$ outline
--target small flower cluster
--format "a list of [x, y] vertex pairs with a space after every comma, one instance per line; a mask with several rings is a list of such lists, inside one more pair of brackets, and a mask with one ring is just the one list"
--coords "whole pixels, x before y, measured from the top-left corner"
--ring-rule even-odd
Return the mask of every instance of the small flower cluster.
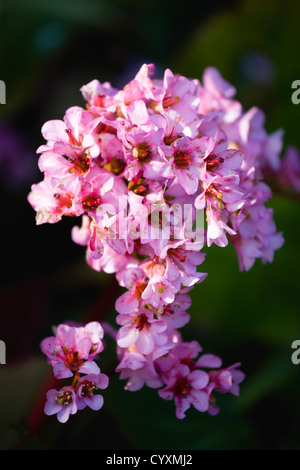
[[165, 400], [174, 400], [177, 419], [185, 419], [185, 412], [193, 405], [196, 410], [214, 415], [220, 413], [216, 401], [215, 393], [230, 393], [239, 396], [239, 384], [244, 380], [245, 374], [238, 369], [240, 363], [222, 369], [222, 359], [212, 354], [204, 354], [198, 357], [202, 349], [197, 341], [184, 342], [176, 331], [166, 344], [157, 347], [147, 355], [140, 352], [136, 342], [126, 349], [119, 348], [119, 356], [121, 361], [117, 369], [120, 373], [120, 379], [128, 379], [125, 389], [132, 391], [140, 390], [145, 384], [151, 388], [158, 388], [158, 395]]
[[[118, 331], [116, 339], [120, 361], [117, 368], [121, 378], [128, 379], [126, 389], [137, 390], [145, 384], [154, 388], [163, 386], [159, 393], [164, 399], [174, 397], [179, 418], [191, 403], [201, 411], [215, 412], [218, 408], [212, 406], [214, 390], [237, 392], [242, 375], [236, 366], [222, 370], [220, 360], [210, 356], [194, 361], [194, 342], [186, 357], [181, 354], [190, 348], [182, 340], [178, 329], [189, 323], [190, 290], [208, 276], [198, 270], [206, 257], [201, 248], [214, 244], [224, 248], [230, 241], [235, 248], [241, 270], [249, 270], [259, 257], [264, 263], [273, 261], [274, 251], [283, 245], [283, 235], [276, 231], [272, 209], [265, 205], [272, 193], [262, 177], [265, 166], [277, 169], [282, 143], [282, 131], [268, 135], [264, 128], [264, 114], [255, 107], [246, 112], [234, 98], [235, 90], [214, 67], [205, 69], [202, 82], [174, 74], [167, 68], [162, 79], [153, 79], [154, 65], [144, 64], [133, 79], [121, 90], [113, 88], [110, 83], [94, 80], [80, 89], [87, 104], [85, 108], [75, 106], [68, 109], [63, 120], [47, 121], [41, 129], [47, 144], [39, 146], [39, 168], [44, 174], [44, 180], [33, 185], [28, 200], [37, 213], [36, 224], [59, 222], [63, 216], [82, 217], [81, 226], [73, 226], [72, 241], [86, 247], [86, 261], [94, 270], [114, 273], [119, 284], [125, 291], [116, 301]], [[206, 372], [199, 369], [203, 365], [214, 370]]]
[[53, 368], [54, 376], [58, 379], [64, 379], [73, 377], [73, 381], [71, 385], [64, 386], [59, 390], [52, 389], [47, 392], [47, 399], [44, 410], [47, 415], [57, 414], [57, 418], [61, 423], [65, 423], [69, 418], [70, 414], [74, 414], [79, 410], [83, 409], [87, 406], [94, 410], [100, 410], [103, 405], [103, 397], [100, 393], [100, 389], [104, 389], [108, 387], [109, 380], [108, 376], [100, 371], [99, 367], [94, 360], [103, 349], [103, 344], [102, 339], [104, 334], [102, 326], [97, 322], [91, 322], [82, 327], [70, 326], [66, 324], [60, 324], [57, 328], [55, 335], [44, 339], [41, 344], [41, 348], [48, 358]]

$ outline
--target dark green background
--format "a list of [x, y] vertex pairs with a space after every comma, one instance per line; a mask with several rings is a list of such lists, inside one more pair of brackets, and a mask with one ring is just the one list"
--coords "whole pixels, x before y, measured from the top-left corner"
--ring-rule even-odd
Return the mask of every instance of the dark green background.
[[[203, 270], [209, 274], [205, 282], [195, 288], [192, 294], [191, 321], [183, 330], [184, 340], [197, 339], [206, 352], [220, 354], [226, 366], [241, 360], [246, 376], [239, 398], [228, 395], [220, 397], [221, 413], [213, 418], [190, 409], [184, 421], [176, 421], [173, 403], [162, 401], [154, 390], [146, 389], [133, 393], [123, 391], [124, 383], [113, 375], [108, 389], [104, 391], [105, 407], [99, 412], [81, 411], [62, 426], [55, 418], [42, 415], [47, 386], [51, 386], [52, 370], [39, 350], [40, 339], [51, 334], [51, 325], [68, 320], [87, 320], [114, 321], [114, 302], [119, 292], [113, 277], [93, 272], [84, 262], [84, 250], [71, 241], [70, 230], [75, 221], [66, 219], [55, 225], [35, 226], [35, 214], [26, 199], [31, 185], [43, 178], [38, 171], [36, 149], [43, 141], [40, 130], [45, 120], [62, 118], [67, 107], [84, 104], [78, 88], [95, 78], [120, 88], [133, 77], [143, 63], [155, 63], [158, 75], [168, 67], [175, 73], [201, 79], [205, 66], [216, 66], [237, 89], [237, 96], [246, 110], [254, 104], [265, 111], [267, 132], [284, 129], [284, 144], [300, 145], [300, 107], [291, 103], [292, 82], [300, 78], [300, 2], [277, 0], [271, 2], [253, 1], [190, 1], [126, 0], [12, 0], [0, 2], [0, 78], [6, 82], [8, 103], [0, 106], [0, 124], [9, 126], [16, 134], [12, 151], [15, 165], [24, 177], [15, 181], [14, 171], [0, 160], [2, 263], [0, 338], [7, 343], [7, 365], [0, 365], [0, 449], [112, 449], [215, 449], [299, 449], [300, 437], [300, 367], [291, 363], [291, 343], [300, 337], [299, 284], [299, 201], [275, 195], [270, 202], [278, 229], [284, 233], [285, 244], [275, 255], [274, 263], [263, 266], [259, 260], [248, 273], [240, 273], [233, 248], [209, 247]], [[107, 347], [100, 364], [103, 371], [113, 371], [116, 364], [114, 344], [107, 338]], [[0, 156], [3, 138], [0, 133]]]

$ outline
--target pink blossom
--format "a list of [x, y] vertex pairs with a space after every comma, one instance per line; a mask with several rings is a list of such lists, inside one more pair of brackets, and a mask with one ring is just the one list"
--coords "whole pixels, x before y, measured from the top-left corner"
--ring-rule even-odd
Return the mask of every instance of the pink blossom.
[[139, 306], [142, 296], [142, 294], [148, 284], [145, 280], [145, 275], [144, 271], [138, 268], [127, 268], [122, 274], [122, 282], [119, 275], [119, 281], [120, 285], [124, 285], [128, 290], [117, 299], [116, 304], [116, 310], [120, 313], [131, 313], [135, 311]]
[[274, 178], [281, 187], [290, 187], [299, 192], [300, 190], [300, 155], [298, 150], [295, 146], [289, 145], [286, 149], [285, 153], [282, 159], [279, 171], [274, 174]]
[[97, 374], [91, 374], [81, 377], [76, 386], [77, 390], [76, 398], [76, 402], [78, 410], [84, 409], [87, 406], [94, 410], [99, 410], [102, 408], [104, 401], [103, 396], [99, 394], [99, 389], [105, 389], [108, 387], [109, 379], [107, 375], [102, 373]]
[[154, 318], [153, 313], [145, 309], [134, 313], [128, 314], [119, 314], [116, 319], [117, 323], [121, 326], [117, 334], [116, 340], [118, 345], [123, 348], [127, 348], [134, 344], [137, 351], [143, 354], [149, 354], [154, 351], [155, 345], [162, 345], [166, 343], [168, 338], [165, 333], [167, 326], [165, 322]]
[[[280, 184], [287, 184], [299, 190], [299, 159], [296, 151], [289, 150], [281, 161], [282, 130], [266, 133], [264, 112], [255, 107], [245, 111], [239, 101], [235, 99], [236, 90], [214, 66], [206, 68], [201, 80], [185, 77], [166, 68], [161, 78], [153, 78], [154, 64], [143, 64], [134, 77], [122, 89], [117, 89], [107, 82], [92, 81], [81, 88], [86, 107], [73, 106], [67, 110], [62, 120], [57, 119], [46, 122], [41, 129], [45, 143], [38, 148], [38, 165], [43, 175], [43, 181], [33, 185], [27, 199], [35, 211], [37, 224], [59, 222], [64, 216], [81, 218], [81, 224], [76, 222], [71, 232], [72, 241], [84, 247], [87, 264], [94, 270], [112, 274], [123, 291], [115, 303], [119, 330], [113, 335], [117, 345], [119, 363], [116, 370], [126, 382], [126, 390], [137, 391], [145, 385], [158, 389], [162, 398], [175, 400], [177, 418], [182, 419], [192, 404], [198, 411], [216, 414], [215, 393], [238, 393], [239, 385], [244, 376], [237, 365], [221, 369], [221, 359], [213, 354], [198, 354], [203, 351], [198, 341], [184, 342], [180, 329], [190, 321], [191, 316], [187, 311], [192, 301], [188, 293], [208, 276], [199, 269], [206, 256], [201, 250], [214, 244], [224, 248], [231, 242], [236, 251], [240, 269], [250, 269], [258, 257], [264, 263], [273, 261], [274, 252], [283, 245], [283, 235], [277, 231], [272, 208], [266, 206], [273, 192], [264, 179], [271, 176]], [[104, 403], [99, 390], [107, 387], [108, 380], [94, 360], [103, 349], [103, 328], [98, 322], [92, 322], [83, 327], [59, 325], [54, 336], [45, 339], [40, 345], [53, 367], [55, 376], [59, 378], [73, 377], [72, 387], [49, 393], [46, 410], [66, 421], [71, 413], [88, 406], [99, 410]]]
[[272, 262], [273, 260], [275, 250], [279, 249], [283, 245], [284, 241], [282, 233], [276, 231], [276, 226], [273, 217], [273, 212], [272, 208], [267, 208], [261, 204], [256, 204], [247, 208], [246, 215], [237, 226], [237, 235], [230, 238], [237, 252], [240, 270], [244, 270], [248, 271], [253, 265], [256, 259], [260, 258], [263, 263]]
[[243, 206], [245, 202], [245, 196], [236, 182], [236, 178], [228, 177], [222, 177], [218, 175], [210, 176], [202, 185], [203, 191], [199, 194], [195, 200], [195, 207], [198, 209], [205, 209], [207, 222], [207, 243], [209, 247], [213, 243], [223, 247], [229, 243], [225, 232], [235, 236], [235, 232], [228, 223], [230, 213], [234, 213], [240, 210]]
[[175, 294], [179, 291], [180, 285], [174, 285], [174, 282], [168, 281], [165, 276], [164, 276], [157, 271], [149, 280], [141, 296], [144, 302], [152, 305], [153, 307], [158, 308], [164, 306], [165, 304], [169, 304], [173, 302], [175, 298]]
[[57, 328], [56, 335], [43, 340], [41, 344], [41, 349], [47, 356], [51, 362], [54, 371], [54, 375], [58, 378], [63, 378], [72, 377], [74, 372], [78, 372], [84, 374], [95, 373], [99, 373], [99, 368], [93, 360], [103, 349], [103, 345], [102, 341], [103, 335], [103, 330], [101, 325], [97, 322], [91, 322], [83, 327], [76, 327], [60, 324]]
[[206, 372], [199, 370], [195, 370], [191, 372], [188, 366], [180, 363], [176, 368], [172, 369], [168, 379], [167, 385], [165, 388], [158, 390], [158, 393], [161, 398], [168, 400], [173, 400], [174, 398], [176, 409], [176, 417], [179, 419], [183, 419], [187, 410], [188, 410], [192, 404], [198, 411], [203, 412], [207, 411], [209, 406], [209, 398], [207, 392], [204, 390], [208, 383], [209, 379], [208, 375]]
[[46, 403], [44, 407], [44, 411], [46, 415], [50, 415], [57, 414], [57, 418], [59, 422], [64, 423], [68, 421], [70, 414], [73, 415], [77, 412], [77, 406], [75, 396], [75, 392], [73, 388], [74, 387], [66, 386], [59, 391], [52, 389], [47, 392], [47, 399]]
[[167, 323], [167, 331], [171, 333], [174, 329], [181, 328], [187, 324], [191, 320], [191, 315], [185, 311], [190, 307], [191, 303], [190, 297], [186, 294], [180, 294], [180, 293], [175, 296], [174, 302], [172, 304], [168, 304], [163, 307], [159, 310], [159, 318]]
[[191, 371], [197, 368], [195, 362], [198, 355], [202, 350], [202, 348], [198, 342], [198, 341], [185, 342], [181, 340], [177, 341], [179, 342], [174, 342], [173, 348], [165, 355], [156, 359], [156, 364], [157, 368], [160, 372], [167, 383], [170, 372], [172, 375], [172, 370], [180, 364], [184, 364], [188, 366]]
[[192, 139], [188, 137], [181, 137], [172, 144], [173, 155], [172, 166], [174, 174], [178, 183], [182, 186], [186, 193], [190, 195], [195, 193], [198, 189], [200, 174], [199, 168], [202, 162], [202, 151], [200, 143], [202, 139]]
[[120, 380], [127, 380], [125, 390], [134, 391], [140, 390], [145, 384], [151, 388], [157, 388], [162, 386], [163, 382], [155, 368], [154, 362], [151, 357], [138, 351], [134, 345], [127, 348], [119, 348], [120, 363], [119, 363], [115, 371], [120, 373]]
[[148, 100], [155, 99], [155, 94], [156, 90], [153, 82], [150, 77], [153, 75], [155, 68], [153, 64], [143, 64], [133, 80], [128, 83], [120, 93], [120, 97], [122, 102], [127, 106], [133, 102], [137, 100], [143, 99]]
[[198, 112], [204, 115], [212, 111], [223, 111], [223, 121], [226, 123], [232, 123], [241, 115], [242, 107], [240, 103], [236, 100], [234, 98], [236, 91], [235, 87], [222, 77], [219, 71], [214, 67], [207, 67], [204, 72], [202, 79], [203, 84], [200, 89], [199, 94], [200, 101], [199, 102]]
[[151, 105], [157, 111], [163, 113], [171, 109], [177, 111], [187, 123], [197, 119], [197, 106], [199, 99], [197, 95], [198, 89], [198, 80], [191, 80], [179, 74], [175, 74], [169, 69], [165, 69], [163, 80], [161, 82], [157, 81], [155, 82], [160, 90], [159, 100]]
[[81, 205], [79, 196], [80, 192], [80, 185], [78, 181], [74, 180], [66, 183], [65, 181], [59, 183], [50, 177], [45, 177], [43, 181], [32, 185], [31, 190], [28, 196], [28, 201], [36, 211], [36, 221], [37, 225], [48, 223], [55, 223], [61, 220], [63, 216], [79, 216], [83, 214], [83, 209]]
[[245, 374], [237, 368], [242, 364], [238, 363], [223, 369], [209, 371], [210, 384], [213, 384], [214, 389], [221, 393], [225, 393], [230, 392], [235, 395], [239, 395], [239, 384], [245, 379]]
[[66, 155], [68, 157], [73, 157], [88, 151], [90, 156], [93, 158], [99, 156], [99, 148], [94, 133], [99, 120], [96, 121], [92, 113], [76, 106], [68, 109], [64, 117], [63, 121], [57, 120], [47, 121], [42, 128], [42, 134], [48, 144], [40, 146], [37, 152], [39, 153], [51, 150], [55, 153]]

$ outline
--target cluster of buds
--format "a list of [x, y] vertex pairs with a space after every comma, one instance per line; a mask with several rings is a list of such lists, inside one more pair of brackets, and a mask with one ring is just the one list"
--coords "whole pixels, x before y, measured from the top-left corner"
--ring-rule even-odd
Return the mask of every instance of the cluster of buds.
[[113, 88], [110, 83], [94, 80], [80, 89], [86, 104], [85, 108], [75, 106], [68, 109], [63, 119], [48, 121], [42, 126], [42, 134], [47, 142], [39, 147], [39, 168], [44, 174], [44, 180], [32, 186], [28, 200], [37, 213], [36, 224], [59, 222], [63, 216], [81, 217], [81, 224], [73, 226], [71, 235], [74, 242], [86, 247], [86, 261], [93, 270], [114, 274], [124, 292], [116, 301], [116, 322], [120, 327], [116, 334], [117, 351], [119, 362], [116, 370], [122, 379], [127, 379], [126, 390], [138, 390], [144, 385], [159, 389], [159, 396], [175, 400], [177, 418], [183, 418], [190, 404], [200, 411], [217, 412], [214, 395], [216, 391], [237, 393], [243, 374], [236, 365], [221, 369], [221, 360], [213, 355], [196, 357], [201, 350], [199, 343], [184, 343], [179, 329], [189, 322], [190, 291], [207, 277], [198, 269], [205, 259], [203, 248], [215, 244], [223, 248], [232, 242], [237, 254], [240, 270], [249, 270], [258, 258], [264, 263], [273, 261], [274, 252], [284, 244], [282, 234], [276, 231], [272, 209], [265, 205], [273, 193], [264, 180], [265, 169], [277, 170], [283, 141], [281, 129], [269, 136], [264, 127], [264, 114], [255, 107], [246, 112], [235, 98], [235, 88], [225, 80], [215, 68], [206, 68], [202, 82], [174, 74], [168, 68], [161, 79], [153, 78], [155, 67], [144, 64], [133, 79], [121, 90]]

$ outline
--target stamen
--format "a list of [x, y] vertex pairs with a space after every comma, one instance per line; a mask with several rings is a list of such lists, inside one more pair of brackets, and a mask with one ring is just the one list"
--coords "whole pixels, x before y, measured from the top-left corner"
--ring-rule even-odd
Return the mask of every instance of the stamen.
[[147, 327], [148, 322], [147, 317], [145, 314], [140, 314], [134, 319], [134, 323], [135, 323], [137, 329], [141, 331], [146, 325]]
[[83, 152], [82, 156], [74, 157], [70, 157], [69, 156], [68, 161], [74, 165], [74, 167], [70, 169], [69, 168], [69, 173], [72, 173], [77, 172], [81, 174], [85, 174], [90, 168], [91, 161], [91, 157], [85, 152]]
[[126, 166], [126, 163], [122, 160], [115, 157], [113, 157], [110, 162], [106, 163], [103, 167], [110, 171], [114, 174], [118, 176], [119, 175], [123, 172]]
[[185, 394], [186, 396], [191, 388], [191, 386], [188, 381], [184, 378], [179, 378], [175, 384], [173, 388], [173, 391], [176, 396], [181, 395], [185, 396]]
[[167, 93], [163, 99], [163, 107], [164, 109], [168, 109], [174, 104], [179, 102], [179, 98], [178, 96], [172, 97], [172, 96], [169, 92], [168, 95]]
[[219, 157], [212, 155], [205, 160], [206, 162], [206, 166], [208, 170], [214, 170], [218, 168], [224, 162], [224, 158], [223, 157]]
[[218, 190], [217, 190], [215, 186], [211, 185], [208, 190], [210, 194], [217, 198], [219, 200], [221, 200], [223, 196], [223, 194]]
[[65, 130], [67, 131], [66, 132], [69, 138], [69, 142], [73, 145], [80, 146], [80, 144], [75, 137], [71, 129], [69, 128]]
[[185, 169], [189, 169], [189, 165], [192, 163], [193, 159], [193, 157], [189, 155], [185, 154], [185, 152], [183, 151], [178, 151], [178, 152], [174, 154], [174, 162], [176, 167], [179, 168]]
[[72, 204], [72, 200], [73, 196], [69, 194], [61, 195], [63, 194], [55, 193], [53, 196], [54, 198], [58, 200], [58, 206], [62, 208], [63, 207], [71, 208]]
[[142, 165], [144, 161], [149, 162], [151, 161], [151, 150], [147, 143], [143, 142], [145, 143], [141, 143], [133, 149], [132, 154], [134, 158], [138, 160], [139, 164]]
[[94, 105], [100, 107], [104, 107], [104, 102], [105, 96], [104, 94], [101, 94], [97, 95], [94, 99]]
[[149, 186], [146, 182], [145, 178], [140, 178], [136, 180], [136, 178], [133, 179], [135, 180], [130, 181], [128, 185], [128, 189], [134, 192], [135, 194], [140, 195], [145, 195], [149, 190]]
[[140, 302], [142, 294], [147, 286], [147, 283], [145, 282], [141, 282], [136, 285], [135, 292], [136, 297]]
[[101, 202], [101, 197], [99, 196], [97, 196], [87, 195], [82, 202], [82, 204], [84, 208], [86, 211], [93, 210], [97, 209]]
[[81, 396], [84, 397], [90, 397], [94, 395], [94, 392], [97, 388], [93, 382], [88, 380], [85, 380], [83, 383], [81, 392]]
[[67, 406], [68, 405], [72, 402], [72, 393], [69, 391], [64, 391], [56, 396], [56, 401], [60, 404]]

